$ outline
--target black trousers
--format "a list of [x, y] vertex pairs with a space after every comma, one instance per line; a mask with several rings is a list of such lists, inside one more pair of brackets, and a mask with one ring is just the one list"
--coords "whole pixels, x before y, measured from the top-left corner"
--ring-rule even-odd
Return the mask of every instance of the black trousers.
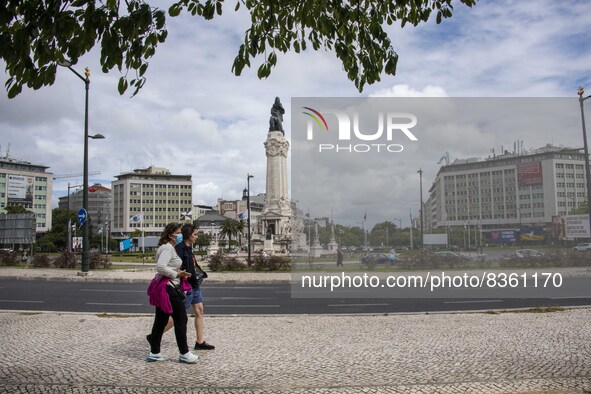
[[172, 306], [172, 315], [167, 314], [160, 308], [156, 306], [155, 317], [151, 333], [151, 352], [154, 354], [160, 353], [160, 347], [163, 334], [170, 315], [173, 319], [175, 335], [177, 344], [180, 354], [186, 354], [189, 350], [187, 343], [187, 322], [188, 320], [185, 307], [183, 302], [175, 289], [168, 285], [165, 286]]

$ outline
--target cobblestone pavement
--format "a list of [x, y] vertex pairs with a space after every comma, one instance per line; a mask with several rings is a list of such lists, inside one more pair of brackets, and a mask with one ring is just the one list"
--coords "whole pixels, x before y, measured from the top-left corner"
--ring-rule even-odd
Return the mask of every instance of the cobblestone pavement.
[[[0, 311], [0, 393], [330, 393], [591, 393], [591, 307], [548, 313], [515, 312], [507, 313], [474, 313], [326, 316], [207, 316], [206, 321], [207, 341], [216, 345], [214, 351], [197, 351], [201, 359], [194, 365], [180, 364], [173, 333], [166, 333], [161, 351], [171, 357], [169, 361], [154, 363], [144, 361], [149, 349], [145, 336], [151, 328], [153, 317], [144, 315], [114, 315], [43, 313]], [[2, 268], [0, 277], [17, 279], [88, 280], [74, 271]], [[148, 281], [153, 275], [153, 270], [139, 269], [135, 271], [95, 272], [89, 278], [95, 281]], [[255, 274], [216, 274], [217, 281], [239, 282], [243, 280], [265, 282], [289, 279], [289, 273]], [[189, 341], [194, 341], [194, 331], [189, 328]]]

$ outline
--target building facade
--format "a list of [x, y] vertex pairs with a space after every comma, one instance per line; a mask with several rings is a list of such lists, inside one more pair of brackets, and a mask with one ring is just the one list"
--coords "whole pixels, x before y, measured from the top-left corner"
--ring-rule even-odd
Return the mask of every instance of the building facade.
[[[89, 219], [92, 226], [93, 233], [97, 233], [104, 224], [108, 222], [111, 215], [111, 201], [112, 195], [110, 189], [100, 184], [94, 184], [89, 187], [88, 200], [88, 205], [87, 210]], [[58, 203], [58, 207], [62, 209], [68, 209], [71, 211], [78, 212], [83, 206], [83, 190], [78, 188], [74, 193], [70, 193], [69, 196], [60, 197]]]
[[46, 171], [49, 167], [11, 158], [6, 155], [0, 159], [0, 213], [6, 213], [5, 207], [15, 205], [20, 205], [34, 213], [36, 220], [36, 229], [37, 233], [44, 233], [51, 229], [52, 217], [52, 202], [53, 174]]
[[165, 168], [151, 167], [144, 169], [137, 169], [132, 172], [116, 176], [117, 180], [112, 182], [111, 234], [115, 238], [123, 238], [139, 229], [147, 236], [159, 236], [166, 224], [180, 221], [182, 217], [192, 210], [192, 182], [191, 175], [175, 175]]
[[524, 154], [507, 153], [482, 160], [477, 159], [457, 160], [451, 164], [441, 167], [429, 191], [429, 196], [424, 206], [425, 229], [429, 230], [437, 227], [446, 226], [476, 225], [484, 229], [517, 229], [527, 226], [551, 226], [553, 216], [563, 216], [587, 202], [584, 155], [581, 150], [558, 147], [548, 145]]

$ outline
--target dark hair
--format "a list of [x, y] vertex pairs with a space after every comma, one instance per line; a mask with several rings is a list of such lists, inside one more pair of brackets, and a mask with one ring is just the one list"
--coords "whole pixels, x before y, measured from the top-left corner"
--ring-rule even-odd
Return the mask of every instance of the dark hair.
[[189, 238], [196, 229], [197, 231], [197, 227], [194, 225], [190, 223], [184, 223], [181, 228], [181, 232], [183, 236], [183, 240], [188, 240]]
[[181, 224], [172, 222], [166, 225], [160, 236], [160, 239], [158, 243], [158, 246], [160, 246], [169, 242], [170, 242], [170, 236], [177, 230], [181, 227]]

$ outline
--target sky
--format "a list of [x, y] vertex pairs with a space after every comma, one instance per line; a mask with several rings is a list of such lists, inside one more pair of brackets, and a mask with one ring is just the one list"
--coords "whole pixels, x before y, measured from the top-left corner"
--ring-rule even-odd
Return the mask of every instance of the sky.
[[[101, 172], [90, 176], [90, 183], [100, 183], [109, 187], [116, 175], [152, 165], [167, 168], [174, 174], [191, 174], [193, 182], [193, 204], [215, 205], [217, 199], [240, 199], [249, 173], [255, 175], [250, 184], [252, 194], [264, 193], [266, 161], [263, 144], [267, 135], [270, 109], [277, 95], [286, 109], [284, 127], [288, 141], [292, 139], [291, 116], [302, 112], [291, 105], [292, 98], [322, 97], [349, 98], [384, 97], [524, 97], [571, 97], [576, 106], [577, 88], [582, 84], [591, 94], [591, 5], [588, 1], [516, 0], [489, 0], [470, 8], [455, 2], [454, 16], [437, 25], [434, 19], [417, 27], [390, 26], [387, 31], [400, 58], [396, 76], [383, 76], [381, 82], [368, 86], [359, 94], [332, 52], [308, 50], [304, 53], [279, 55], [277, 65], [266, 80], [256, 78], [256, 68], [245, 69], [240, 77], [232, 75], [231, 66], [249, 22], [244, 12], [234, 13], [234, 4], [226, 4], [223, 16], [207, 21], [188, 15], [167, 19], [168, 38], [151, 59], [145, 87], [133, 98], [130, 91], [121, 97], [116, 90], [120, 72], [101, 73], [97, 49], [81, 58], [75, 67], [81, 74], [86, 66], [91, 69], [89, 112], [90, 134], [101, 133], [106, 139], [89, 141], [89, 172]], [[513, 129], [504, 127], [485, 133], [481, 130], [447, 130], [445, 139], [418, 138], [421, 142], [411, 155], [397, 158], [397, 177], [391, 180], [369, 175], [372, 183], [391, 182], [397, 192], [386, 199], [379, 195], [383, 212], [379, 215], [367, 207], [376, 206], [376, 201], [350, 201], [353, 208], [337, 215], [326, 206], [310, 201], [299, 207], [317, 217], [335, 215], [334, 221], [352, 226], [367, 213], [368, 225], [394, 217], [401, 218], [403, 227], [408, 226], [409, 212], [418, 213], [418, 168], [423, 169], [423, 191], [428, 190], [440, 167], [438, 160], [446, 152], [454, 159], [488, 156], [493, 147], [497, 152], [522, 139], [525, 150], [551, 144], [582, 148], [581, 119], [575, 119], [571, 125], [541, 133], [532, 128]], [[25, 88], [14, 100], [0, 94], [0, 154], [4, 155], [10, 143], [10, 156], [47, 166], [54, 175], [82, 174], [84, 111], [84, 85], [70, 70], [59, 68], [54, 86], [35, 91]], [[67, 183], [83, 183], [80, 176], [54, 180], [53, 205], [57, 207], [57, 198], [67, 194]]]

